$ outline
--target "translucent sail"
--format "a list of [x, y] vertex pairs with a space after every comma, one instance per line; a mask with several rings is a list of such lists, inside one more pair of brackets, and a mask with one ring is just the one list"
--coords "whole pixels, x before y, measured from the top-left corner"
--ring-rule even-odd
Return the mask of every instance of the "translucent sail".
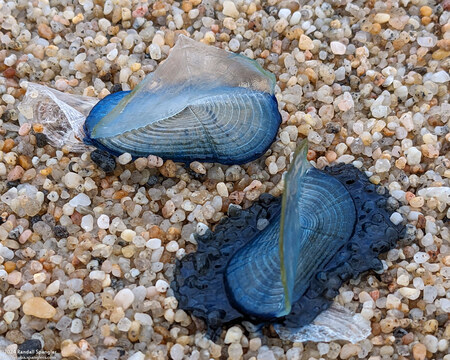
[[337, 252], [348, 240], [352, 234], [356, 220], [356, 211], [352, 198], [346, 188], [335, 178], [312, 167], [307, 160], [307, 144], [305, 140], [300, 146], [295, 154], [294, 161], [286, 175], [281, 218], [279, 250], [281, 255], [281, 266], [282, 276], [287, 298], [290, 304], [296, 301], [304, 294], [313, 278], [324, 265], [328, 263]]
[[279, 324], [275, 324], [275, 329], [282, 339], [294, 342], [304, 342], [308, 341], [321, 342], [329, 342], [339, 340], [344, 340], [356, 343], [367, 338], [372, 332], [370, 321], [366, 319], [359, 314], [355, 314], [339, 304], [334, 302], [331, 307], [318, 315], [312, 323], [294, 331], [292, 328], [286, 328]]
[[310, 285], [312, 281], [352, 235], [356, 218], [356, 212], [352, 198], [344, 186], [335, 178], [312, 167], [306, 159], [307, 144], [305, 141], [297, 150], [292, 164], [285, 178], [285, 186], [280, 219], [279, 217], [254, 239], [233, 256], [227, 269], [226, 279], [235, 302], [244, 312], [266, 318], [282, 317], [290, 313], [292, 304], [301, 298]]
[[22, 120], [41, 124], [45, 127], [43, 131], [47, 136], [51, 144], [58, 148], [65, 146], [70, 150], [76, 152], [81, 152], [93, 149], [82, 142], [85, 135], [83, 128], [84, 123], [88, 114], [98, 101], [96, 98], [65, 93], [39, 84], [31, 83], [27, 83], [27, 91], [22, 102], [18, 107], [20, 114]]
[[177, 42], [166, 61], [159, 66], [156, 71], [145, 78], [132, 92], [128, 94], [115, 106], [113, 110], [98, 122], [92, 132], [92, 137], [111, 137], [134, 129], [138, 129], [147, 125], [173, 116], [193, 102], [208, 96], [213, 89], [240, 87], [259, 92], [273, 94], [275, 83], [275, 76], [261, 68], [257, 62], [242, 56], [194, 41], [181, 34]]

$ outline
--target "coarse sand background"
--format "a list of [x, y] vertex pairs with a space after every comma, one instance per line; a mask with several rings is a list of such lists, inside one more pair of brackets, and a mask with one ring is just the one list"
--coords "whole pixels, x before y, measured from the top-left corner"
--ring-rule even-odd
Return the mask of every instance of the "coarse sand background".
[[[371, 1], [323, 0], [310, 1], [134, 0], [0, 0], [0, 216], [0, 359], [12, 359], [18, 348], [33, 353], [42, 348], [44, 358], [101, 359], [271, 359], [450, 359], [450, 240], [449, 221], [450, 136], [449, 127], [450, 1], [402, 0]], [[205, 225], [212, 227], [225, 215], [230, 202], [246, 208], [264, 192], [279, 196], [283, 191], [282, 174], [288, 169], [292, 153], [302, 138], [308, 138], [310, 146], [308, 157], [319, 168], [339, 162], [351, 163], [369, 175], [372, 182], [386, 187], [392, 196], [391, 205], [397, 209], [390, 220], [407, 224], [407, 240], [384, 256], [385, 273], [368, 273], [344, 285], [336, 301], [372, 321], [372, 335], [356, 344], [339, 341], [328, 343], [293, 343], [280, 340], [270, 327], [258, 336], [237, 325], [225, 330], [216, 344], [203, 337], [200, 323], [178, 308], [169, 285], [173, 278], [174, 260], [196, 249], [192, 233]], [[244, 166], [194, 163], [187, 167], [152, 156], [132, 161], [128, 153], [119, 157], [113, 174], [107, 176], [90, 158], [89, 153], [72, 153], [65, 147], [51, 147], [40, 123], [31, 126], [20, 103], [29, 82], [40, 83], [67, 93], [103, 98], [112, 91], [132, 89], [166, 57], [179, 34], [256, 59], [263, 67], [277, 75], [276, 94], [283, 120], [277, 139], [264, 157]]]

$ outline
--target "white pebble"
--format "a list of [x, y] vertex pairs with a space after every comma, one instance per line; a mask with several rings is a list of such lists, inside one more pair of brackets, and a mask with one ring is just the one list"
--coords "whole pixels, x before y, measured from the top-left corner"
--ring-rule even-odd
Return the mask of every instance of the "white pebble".
[[408, 298], [410, 300], [416, 300], [420, 295], [420, 290], [412, 288], [404, 287], [399, 289], [400, 294], [404, 297]]
[[117, 58], [118, 52], [117, 48], [115, 48], [109, 52], [106, 56], [108, 60], [112, 61]]
[[59, 198], [59, 194], [55, 191], [51, 191], [47, 196], [47, 199], [52, 202], [56, 202]]
[[235, 18], [239, 17], [239, 13], [234, 2], [232, 1], [227, 0], [223, 2], [223, 11], [222, 11], [225, 16], [229, 16]]
[[408, 286], [409, 284], [409, 276], [406, 274], [401, 274], [397, 279], [397, 284], [401, 285], [402, 286]]
[[83, 288], [83, 280], [78, 278], [73, 278], [75, 279], [71, 279], [66, 282], [67, 287], [74, 291], [74, 292], [78, 292], [82, 290]]
[[191, 9], [188, 14], [189, 19], [194, 19], [198, 17], [199, 13], [199, 9]]
[[413, 284], [416, 289], [422, 290], [426, 290], [424, 288], [424, 283], [422, 278], [416, 277], [415, 279], [414, 277]]
[[2, 99], [5, 103], [9, 104], [13, 104], [15, 103], [15, 99], [12, 95], [8, 94], [4, 94], [3, 96], [2, 94]]
[[118, 162], [123, 165], [128, 164], [130, 161], [131, 163], [132, 158], [131, 154], [127, 153], [124, 153], [118, 157]]
[[98, 270], [94, 270], [89, 273], [89, 278], [93, 280], [97, 280], [102, 281], [105, 279], [106, 275], [104, 271]]
[[330, 45], [332, 52], [337, 55], [344, 55], [346, 51], [346, 46], [340, 42], [336, 41], [332, 41]]
[[177, 29], [181, 29], [183, 27], [184, 23], [183, 17], [182, 17], [180, 13], [178, 13], [174, 15], [174, 22]]
[[445, 83], [450, 81], [450, 76], [447, 71], [442, 70], [435, 73], [431, 76], [431, 81], [432, 81], [436, 83]]
[[139, 351], [135, 353], [129, 357], [128, 356], [128, 360], [144, 360], [145, 358], [145, 354]]
[[[111, 25], [111, 22], [105, 18], [102, 18], [98, 20], [98, 24], [101, 31], [106, 32]], [[105, 4], [106, 6], [106, 3]]]
[[153, 325], [153, 321], [151, 316], [149, 314], [143, 313], [135, 313], [134, 315], [134, 319], [143, 325], [151, 326]]
[[280, 134], [280, 139], [283, 144], [286, 145], [290, 143], [290, 137], [288, 132], [284, 131], [283, 130]]
[[74, 294], [72, 294], [69, 299], [68, 304], [69, 309], [78, 309], [84, 306], [84, 302], [83, 299], [80, 294], [76, 293]]
[[74, 334], [80, 334], [83, 330], [83, 324], [81, 320], [81, 319], [76, 318], [72, 320], [71, 327], [71, 332]]
[[154, 60], [159, 60], [161, 57], [161, 48], [158, 46], [160, 45], [154, 44], [152, 43], [149, 47], [149, 51], [150, 57]]
[[343, 163], [348, 164], [352, 162], [355, 158], [354, 156], [350, 155], [342, 155], [335, 161], [338, 163]]
[[420, 241], [421, 245], [425, 247], [432, 245], [434, 242], [433, 235], [431, 233], [427, 233]]
[[46, 296], [51, 296], [55, 295], [59, 292], [60, 286], [60, 281], [58, 280], [56, 280], [54, 281], [48, 285], [44, 292]]
[[421, 160], [422, 155], [421, 151], [414, 147], [412, 147], [407, 150], [407, 163], [410, 165], [419, 165]]
[[279, 10], [278, 14], [279, 18], [285, 18], [287, 19], [291, 14], [291, 10], [287, 8], [283, 8]]
[[275, 162], [271, 162], [268, 167], [269, 173], [272, 175], [276, 174], [278, 172], [278, 168]]
[[[130, 68], [126, 67], [120, 70], [119, 78], [119, 82], [122, 83], [127, 83], [129, 78], [132, 73], [132, 71]], [[121, 58], [119, 55], [119, 59]]]
[[291, 26], [295, 26], [295, 25], [299, 24], [301, 17], [301, 13], [299, 11], [295, 11], [292, 15], [290, 20], [290, 24]]
[[161, 293], [162, 293], [166, 292], [169, 288], [169, 284], [165, 281], [160, 279], [156, 282], [155, 286], [157, 291]]
[[101, 214], [97, 220], [97, 224], [100, 229], [108, 229], [110, 224], [110, 220], [108, 215], [102, 214], [102, 216]]
[[146, 243], [146, 247], [152, 250], [155, 250], [160, 248], [161, 246], [161, 240], [157, 238], [151, 238], [153, 239], [149, 239]]
[[[443, 352], [448, 352], [449, 342], [447, 339], [440, 339], [438, 343], [438, 351]], [[444, 356], [443, 360], [449, 360], [445, 357], [449, 355], [447, 355], [445, 356]]]
[[65, 185], [69, 188], [74, 189], [81, 185], [84, 181], [82, 177], [76, 173], [72, 172], [68, 172], [64, 177], [64, 181]]
[[317, 346], [319, 353], [321, 356], [326, 354], [328, 353], [330, 349], [330, 345], [327, 343], [318, 343]]
[[[132, 242], [133, 238], [136, 236], [136, 232], [130, 229], [124, 229], [126, 230], [122, 231], [121, 236], [122, 239], [128, 242]], [[113, 222], [114, 224], [114, 221]]]
[[136, 277], [141, 273], [138, 269], [132, 268], [134, 269], [131, 269], [129, 273], [130, 273], [131, 276], [135, 278]]
[[219, 195], [223, 197], [227, 197], [229, 196], [229, 192], [227, 187], [224, 182], [219, 182], [216, 186], [217, 191]]
[[176, 360], [182, 360], [184, 356], [184, 347], [180, 344], [175, 344], [171, 347], [170, 352], [171, 359]]
[[117, 326], [118, 330], [122, 332], [126, 332], [130, 329], [131, 325], [131, 320], [125, 317], [124, 317], [118, 322]]
[[236, 52], [239, 50], [240, 46], [240, 42], [235, 38], [234, 38], [230, 40], [229, 45], [231, 51]]
[[448, 313], [450, 313], [450, 299], [445, 298], [441, 298], [440, 301], [440, 303], [442, 310]]
[[431, 335], [426, 335], [423, 340], [423, 342], [429, 352], [434, 353], [436, 353], [438, 349], [438, 340], [435, 336]]
[[88, 215], [83, 216], [81, 222], [81, 227], [87, 232], [89, 232], [93, 230], [94, 220], [92, 215], [88, 214]]
[[340, 295], [344, 304], [348, 303], [353, 300], [354, 295], [353, 291], [345, 291], [340, 294]]
[[4, 60], [4, 64], [10, 67], [11, 67], [15, 64], [17, 60], [17, 56], [15, 54], [11, 54], [11, 55], [5, 58]]
[[414, 261], [419, 264], [420, 264], [424, 263], [428, 261], [430, 257], [428, 253], [424, 252], [417, 252], [414, 256]]
[[8, 277], [8, 273], [4, 270], [2, 270], [4, 269], [0, 270], [0, 280], [6, 281]]
[[177, 242], [175, 241], [171, 241], [166, 245], [166, 249], [167, 251], [172, 253], [177, 251], [179, 248], [179, 246]]
[[418, 37], [417, 39], [417, 43], [421, 46], [429, 48], [431, 48], [435, 46], [437, 41], [435, 38], [431, 37]]
[[77, 195], [69, 201], [69, 205], [75, 208], [78, 206], [89, 206], [91, 203], [91, 199], [86, 194], [82, 193], [81, 193]]
[[390, 221], [395, 225], [396, 225], [400, 224], [403, 220], [403, 218], [401, 214], [397, 212], [394, 212], [390, 217]]
[[200, 235], [204, 235], [209, 229], [207, 225], [203, 223], [199, 222], [196, 227], [196, 232]]
[[117, 306], [121, 306], [124, 310], [128, 309], [134, 301], [135, 297], [134, 293], [129, 289], [128, 288], [124, 288], [119, 291], [114, 298], [114, 302]]
[[237, 326], [232, 326], [234, 327], [229, 328], [227, 332], [224, 340], [225, 344], [235, 343], [240, 342], [241, 338], [243, 334], [242, 330]]
[[378, 173], [383, 173], [389, 171], [389, 170], [391, 167], [390, 161], [387, 159], [378, 159], [375, 164], [375, 171]]
[[371, 111], [373, 116], [376, 118], [381, 119], [379, 118], [384, 118], [388, 115], [389, 109], [387, 106], [384, 106], [381, 105], [377, 106], [371, 107]]
[[18, 309], [22, 305], [20, 299], [13, 295], [9, 295], [3, 299], [4, 304], [3, 309], [6, 311], [14, 311]]
[[[434, 302], [437, 296], [438, 295], [437, 290], [434, 286], [428, 285], [426, 285], [423, 290], [423, 301], [430, 304]], [[442, 305], [442, 298], [441, 300], [441, 307]]]

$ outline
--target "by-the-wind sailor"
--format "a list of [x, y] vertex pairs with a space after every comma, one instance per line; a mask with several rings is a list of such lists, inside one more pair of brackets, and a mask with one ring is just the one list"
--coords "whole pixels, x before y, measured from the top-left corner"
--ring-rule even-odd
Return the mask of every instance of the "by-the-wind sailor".
[[[356, 277], [363, 271], [382, 268], [378, 255], [393, 247], [402, 235], [404, 227], [390, 222], [390, 214], [386, 207], [387, 198], [364, 174], [351, 165], [340, 164], [321, 171], [312, 167], [306, 159], [307, 146], [305, 141], [299, 148], [285, 178], [285, 190], [282, 200], [265, 194], [251, 207], [221, 221], [213, 231], [197, 237], [198, 249], [196, 253], [189, 254], [179, 261], [172, 286], [181, 308], [204, 320], [211, 336], [217, 335], [223, 324], [240, 319], [263, 323], [272, 323], [283, 338], [295, 339], [301, 328], [310, 323], [323, 311], [329, 307], [343, 282]], [[261, 219], [268, 219], [269, 225], [261, 231], [257, 225]]]
[[281, 119], [274, 93], [275, 81], [274, 75], [262, 69], [257, 62], [242, 56], [200, 43], [181, 35], [167, 58], [154, 72], [150, 74], [131, 92], [124, 91], [112, 94], [100, 101], [91, 111], [85, 123], [85, 142], [117, 155], [126, 152], [136, 157], [145, 156], [151, 154], [181, 162], [200, 161], [228, 164], [246, 163], [263, 155], [275, 138]]

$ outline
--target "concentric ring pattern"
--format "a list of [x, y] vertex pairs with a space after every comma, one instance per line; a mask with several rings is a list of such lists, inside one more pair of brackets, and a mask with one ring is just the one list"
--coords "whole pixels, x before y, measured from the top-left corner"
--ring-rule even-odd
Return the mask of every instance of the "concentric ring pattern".
[[208, 91], [175, 115], [120, 134], [108, 137], [96, 137], [95, 142], [100, 144], [102, 148], [110, 149], [117, 154], [127, 152], [136, 157], [145, 156], [151, 154], [178, 161], [187, 161], [200, 160], [210, 162], [218, 161], [227, 164], [248, 162], [264, 154], [272, 142], [279, 126], [279, 121], [273, 122], [279, 115], [276, 101], [272, 95], [245, 88], [216, 88]]
[[285, 315], [291, 310], [286, 308], [284, 287], [281, 281], [280, 262], [280, 258], [278, 249], [279, 229], [280, 222], [278, 217], [276, 220], [269, 224], [267, 228], [257, 236], [254, 240], [242, 248], [233, 256], [228, 265], [225, 278], [229, 296], [237, 308], [242, 312], [256, 317], [269, 319]]
[[297, 301], [307, 289], [313, 276], [317, 274], [345, 244], [352, 235], [356, 219], [356, 211], [352, 198], [344, 186], [335, 178], [314, 168], [310, 168], [303, 177], [294, 177], [297, 181], [288, 185], [289, 190], [296, 186], [296, 198], [287, 192], [287, 203], [289, 207], [284, 213], [282, 240], [281, 244], [286, 274], [286, 285], [290, 303]]
[[198, 43], [181, 35], [168, 57], [154, 72], [150, 74], [131, 92], [123, 92], [110, 95], [99, 102], [92, 110], [85, 123], [86, 142], [108, 151], [116, 155], [127, 152], [136, 157], [146, 156], [152, 154], [167, 159], [184, 162], [194, 161], [217, 162], [225, 164], [239, 164], [251, 161], [263, 155], [275, 138], [281, 121], [277, 100], [274, 95], [275, 80], [273, 75], [262, 69], [256, 61], [210, 46]]
[[226, 273], [226, 283], [235, 304], [243, 312], [261, 318], [267, 319], [284, 316], [290, 312], [292, 303], [296, 302], [304, 294], [313, 278], [345, 244], [352, 235], [356, 219], [356, 211], [352, 198], [344, 186], [335, 178], [312, 167], [306, 159], [307, 146], [301, 146], [285, 179], [286, 187], [283, 201], [281, 218], [271, 223], [267, 228], [235, 254], [230, 261]]

